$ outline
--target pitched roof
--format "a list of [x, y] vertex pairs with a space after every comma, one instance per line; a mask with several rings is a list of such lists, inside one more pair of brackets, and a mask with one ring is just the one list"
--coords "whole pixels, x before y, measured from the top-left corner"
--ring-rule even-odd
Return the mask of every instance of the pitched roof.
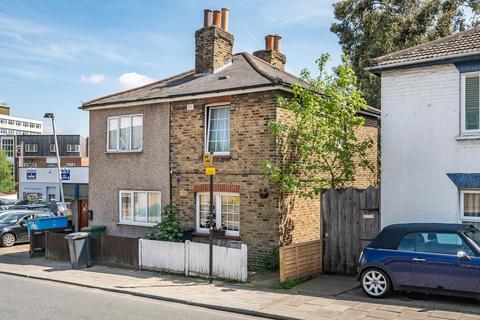
[[201, 94], [221, 92], [279, 85], [297, 85], [308, 87], [308, 84], [299, 78], [289, 73], [277, 68], [262, 60], [248, 53], [238, 53], [233, 56], [231, 63], [227, 64], [223, 69], [211, 74], [197, 74], [192, 70], [140, 87], [106, 96], [83, 103], [81, 108], [86, 109], [93, 107], [144, 101], [164, 99], [170, 99]]
[[373, 66], [367, 69], [373, 71], [401, 65], [408, 65], [428, 61], [434, 61], [446, 59], [473, 55], [480, 54], [480, 27], [475, 27], [465, 31], [456, 33], [452, 35], [429, 42], [379, 57], [373, 60]]

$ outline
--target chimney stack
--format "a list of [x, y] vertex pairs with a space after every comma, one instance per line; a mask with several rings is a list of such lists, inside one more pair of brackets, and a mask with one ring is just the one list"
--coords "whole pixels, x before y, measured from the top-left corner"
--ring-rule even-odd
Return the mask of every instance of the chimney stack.
[[277, 34], [273, 35], [267, 35], [265, 38], [265, 49], [254, 52], [253, 55], [282, 70], [284, 70], [286, 61], [286, 56], [280, 52], [281, 50], [281, 42], [282, 36]]
[[204, 27], [196, 31], [195, 36], [195, 74], [211, 73], [225, 65], [232, 57], [234, 38], [228, 31], [229, 11], [226, 7], [220, 10], [214, 10], [212, 15], [212, 11], [208, 9], [204, 9]]

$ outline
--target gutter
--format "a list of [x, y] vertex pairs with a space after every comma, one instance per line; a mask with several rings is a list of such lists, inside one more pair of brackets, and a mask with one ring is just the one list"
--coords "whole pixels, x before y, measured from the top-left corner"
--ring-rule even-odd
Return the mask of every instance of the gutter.
[[407, 61], [383, 65], [374, 66], [365, 68], [365, 70], [375, 73], [375, 71], [380, 71], [383, 69], [391, 69], [410, 65], [414, 65], [416, 64], [429, 62], [446, 60], [471, 56], [480, 55], [480, 50], [475, 51], [467, 53], [461, 53], [447, 56], [437, 57], [433, 57], [424, 59]]

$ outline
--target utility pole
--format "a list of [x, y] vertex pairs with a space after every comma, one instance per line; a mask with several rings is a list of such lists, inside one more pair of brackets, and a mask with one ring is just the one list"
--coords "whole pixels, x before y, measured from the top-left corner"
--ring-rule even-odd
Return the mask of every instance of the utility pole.
[[205, 172], [208, 177], [209, 175], [210, 181], [210, 192], [209, 215], [209, 283], [211, 284], [213, 281], [213, 242], [214, 222], [215, 218], [214, 213], [214, 175], [216, 174], [216, 170], [213, 164], [213, 153], [205, 154], [203, 160], [205, 168]]
[[59, 183], [60, 190], [60, 194], [61, 198], [59, 202], [63, 202], [64, 200], [63, 181], [62, 183], [61, 166], [59, 152], [58, 141], [56, 133], [55, 122], [55, 117], [53, 113], [46, 113], [43, 118], [50, 118], [52, 121], [52, 125], [54, 138], [56, 155], [57, 161], [57, 167]]

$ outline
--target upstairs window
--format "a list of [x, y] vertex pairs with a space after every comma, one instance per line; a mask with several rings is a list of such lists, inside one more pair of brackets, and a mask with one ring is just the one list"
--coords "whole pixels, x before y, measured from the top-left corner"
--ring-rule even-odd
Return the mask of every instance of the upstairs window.
[[206, 153], [212, 152], [217, 155], [230, 155], [230, 108], [227, 106], [221, 106], [219, 107], [207, 107], [206, 114], [206, 142], [205, 149]]
[[38, 145], [36, 144], [25, 144], [25, 152], [37, 152], [38, 150]]
[[111, 117], [108, 118], [107, 141], [107, 150], [113, 152], [141, 151], [143, 147], [143, 115], [127, 115], [129, 116]]
[[480, 73], [468, 73], [462, 75], [462, 120], [462, 132], [467, 133], [480, 133]]
[[49, 146], [50, 152], [56, 152], [56, 149], [55, 144], [50, 144], [50, 148]]
[[67, 152], [78, 152], [76, 153], [80, 152], [80, 145], [68, 144], [67, 147]]

